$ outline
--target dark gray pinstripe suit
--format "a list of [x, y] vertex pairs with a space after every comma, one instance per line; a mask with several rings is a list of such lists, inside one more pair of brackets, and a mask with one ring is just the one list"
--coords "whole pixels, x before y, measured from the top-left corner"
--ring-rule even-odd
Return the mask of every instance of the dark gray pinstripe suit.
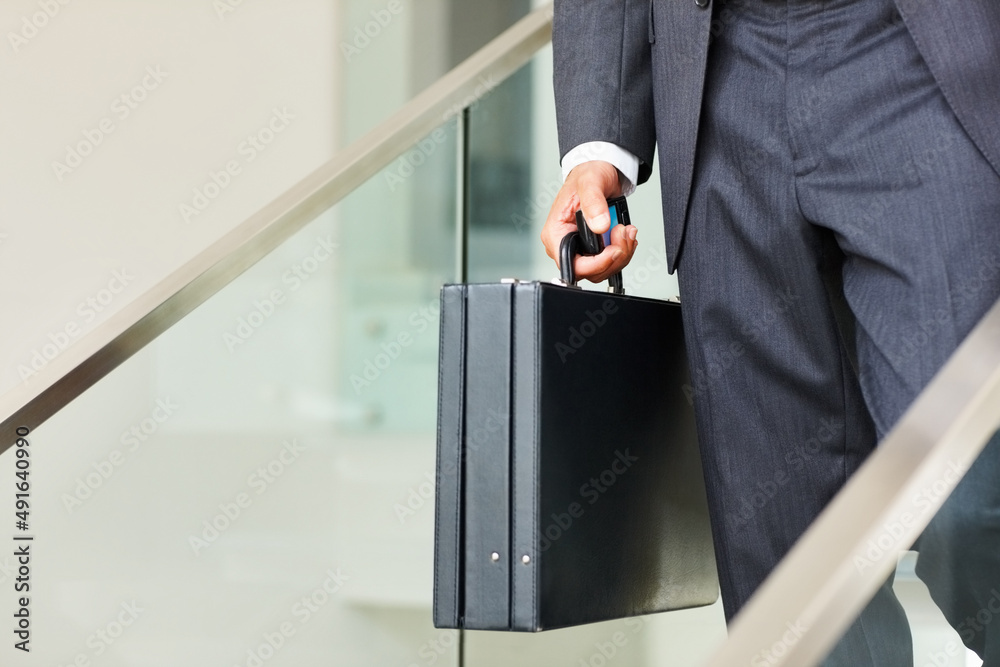
[[[668, 260], [679, 273], [726, 616], [733, 615], [1000, 293], [1000, 4], [994, 0], [791, 0], [736, 0], [703, 9], [692, 0], [556, 0], [554, 33], [555, 85], [561, 153], [588, 141], [612, 142], [640, 157], [639, 181], [646, 180], [658, 149]], [[1000, 665], [1000, 620], [973, 632], [965, 619], [988, 604], [990, 587], [1000, 586], [1000, 508], [1000, 440], [996, 439], [924, 537], [919, 572], [968, 645]], [[905, 620], [887, 585], [841, 643], [829, 664], [911, 665]]]

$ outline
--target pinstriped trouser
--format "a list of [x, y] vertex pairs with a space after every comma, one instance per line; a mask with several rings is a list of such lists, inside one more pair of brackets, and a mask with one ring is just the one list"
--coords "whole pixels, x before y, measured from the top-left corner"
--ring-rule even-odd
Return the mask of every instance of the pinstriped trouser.
[[[894, 423], [984, 313], [1000, 296], [1000, 180], [956, 120], [890, 0], [744, 0], [728, 5], [734, 17], [711, 45], [688, 226], [678, 265], [694, 381], [693, 385], [727, 618], [733, 615]], [[950, 504], [924, 537], [920, 573], [954, 625], [983, 606], [1000, 577], [1000, 442], [992, 444], [956, 494], [964, 500]], [[827, 660], [829, 664], [886, 666], [914, 664], [906, 618], [887, 583]], [[997, 651], [1000, 616], [992, 628], [962, 636], [979, 651]]]

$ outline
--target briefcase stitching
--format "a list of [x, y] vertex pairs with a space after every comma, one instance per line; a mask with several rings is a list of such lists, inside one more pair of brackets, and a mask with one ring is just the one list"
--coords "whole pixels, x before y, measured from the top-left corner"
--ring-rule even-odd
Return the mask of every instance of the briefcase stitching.
[[533, 355], [534, 361], [532, 372], [532, 409], [531, 413], [532, 425], [532, 453], [531, 524], [531, 534], [533, 538], [533, 543], [531, 548], [534, 564], [529, 572], [530, 580], [532, 605], [531, 614], [531, 629], [536, 629], [538, 625], [537, 580], [540, 569], [540, 554], [534, 543], [538, 527], [537, 517], [538, 511], [537, 485], [538, 473], [538, 428], [537, 424], [538, 406], [539, 369], [541, 353], [540, 347], [539, 312], [543, 296], [543, 291], [540, 285], [535, 286], [536, 297], [532, 314], [532, 323], [533, 339], [535, 346]]
[[[454, 523], [457, 536], [464, 536], [462, 529], [462, 487], [464, 483], [463, 469], [464, 465], [464, 441], [463, 437], [465, 413], [463, 408], [458, 410], [458, 416], [456, 434], [458, 445], [458, 457], [456, 473], [458, 481], [459, 502], [455, 503], [455, 512]], [[462, 325], [459, 332], [459, 350], [458, 395], [463, 407], [465, 402], [466, 328], [466, 289], [463, 285], [460, 291], [462, 297], [459, 301]], [[464, 609], [460, 608], [461, 593], [464, 586], [461, 575], [464, 571], [464, 560], [462, 556], [464, 552], [464, 539], [455, 539], [455, 549], [456, 577], [454, 599], [454, 603], [458, 619], [457, 626], [463, 625]]]
[[[454, 616], [457, 626], [461, 626], [463, 614], [459, 606], [461, 565], [460, 561], [462, 548], [461, 515], [459, 503], [455, 503], [454, 525], [456, 538], [455, 543], [454, 563], [456, 564], [453, 603]], [[458, 395], [464, 403], [465, 329], [464, 323], [459, 330], [459, 344]], [[456, 436], [458, 447], [459, 460], [457, 464], [456, 473], [459, 484], [459, 494], [461, 494], [462, 434], [464, 413], [458, 409]], [[440, 405], [444, 398], [444, 365], [439, 362], [438, 385], [438, 399]], [[439, 568], [434, 567], [434, 578], [435, 599], [441, 599], [441, 584]], [[440, 311], [439, 340], [442, 340], [446, 329], [446, 315], [447, 309], [442, 307]], [[460, 286], [460, 311], [459, 322], [464, 321], [465, 297], [465, 288]], [[435, 520], [435, 544], [440, 546], [440, 524]], [[436, 489], [441, 490], [441, 467], [439, 464], [436, 477]], [[440, 422], [440, 411], [439, 409], [438, 438], [440, 443], [442, 426]], [[439, 460], [441, 454], [439, 447]]]
[[514, 416], [517, 406], [515, 394], [519, 375], [516, 364], [517, 344], [517, 291], [515, 285], [511, 285], [510, 294], [511, 317], [510, 336], [510, 357], [511, 381], [509, 387], [509, 403], [508, 416], [511, 492], [509, 497], [510, 513], [510, 552], [508, 556], [510, 560], [510, 575], [508, 581], [508, 592], [509, 606], [508, 625], [512, 630], [515, 624], [517, 592], [515, 583], [517, 579], [516, 552], [518, 547], [517, 488], [517, 449], [516, 444], [517, 432]]
[[[531, 285], [531, 295], [529, 312], [531, 334], [528, 339], [520, 342], [531, 346], [531, 370], [524, 368], [518, 373], [517, 354], [512, 344], [512, 372], [516, 376], [511, 384], [512, 390], [521, 386], [517, 376], [525, 372], [530, 373], [532, 383], [529, 389], [531, 410], [529, 415], [523, 415], [517, 419], [530, 420], [530, 459], [531, 471], [529, 481], [530, 505], [529, 534], [531, 541], [525, 545], [531, 561], [523, 564], [527, 571], [523, 576], [518, 574], [522, 568], [518, 566], [518, 551], [520, 534], [517, 507], [518, 454], [519, 448], [516, 444], [517, 434], [524, 431], [512, 424], [511, 498], [512, 502], [511, 595], [510, 628], [516, 629], [519, 615], [517, 603], [521, 586], [518, 581], [527, 576], [530, 593], [530, 607], [526, 630], [536, 631], [538, 621], [536, 584], [539, 553], [534, 542], [537, 529], [537, 457], [537, 391], [539, 370], [538, 331], [538, 313], [543, 290], [540, 285]], [[515, 288], [512, 300], [512, 341], [518, 341], [516, 334], [518, 330], [516, 319], [522, 308], [517, 307], [518, 300]], [[525, 405], [511, 396], [511, 406]]]
[[[438, 402], [437, 439], [438, 445], [437, 450], [438, 464], [436, 472], [436, 491], [441, 490], [441, 460], [442, 456], [441, 445], [442, 438], [441, 409], [444, 397], [443, 372], [443, 365], [440, 359], [440, 342], [439, 344], [438, 383]], [[434, 571], [434, 593], [435, 604], [440, 598], [440, 567], [436, 564]], [[439, 341], [443, 340], [446, 329], [444, 308], [442, 308], [439, 324]], [[435, 527], [434, 542], [436, 549], [440, 544], [440, 522], [435, 519]]]

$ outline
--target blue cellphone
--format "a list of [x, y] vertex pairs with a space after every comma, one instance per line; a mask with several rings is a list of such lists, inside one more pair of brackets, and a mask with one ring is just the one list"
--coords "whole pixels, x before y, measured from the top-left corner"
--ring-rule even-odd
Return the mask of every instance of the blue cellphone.
[[602, 235], [605, 246], [610, 245], [610, 238], [611, 230], [618, 224], [628, 225], [630, 222], [628, 210], [625, 197], [619, 197], [607, 200], [611, 219], [609, 230]]
[[599, 254], [610, 242], [611, 230], [618, 224], [627, 225], [631, 223], [625, 197], [617, 197], [607, 200], [611, 221], [609, 228], [604, 234], [598, 235], [591, 231], [585, 220], [581, 211], [576, 211], [576, 219], [578, 231], [582, 240], [582, 244], [587, 254]]

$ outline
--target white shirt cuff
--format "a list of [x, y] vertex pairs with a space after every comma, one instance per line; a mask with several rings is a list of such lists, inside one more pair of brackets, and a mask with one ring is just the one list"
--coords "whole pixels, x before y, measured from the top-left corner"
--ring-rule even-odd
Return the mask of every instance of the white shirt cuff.
[[638, 177], [639, 158], [630, 152], [613, 143], [596, 141], [580, 144], [567, 152], [562, 161], [562, 171], [564, 181], [572, 169], [585, 162], [596, 160], [608, 162], [617, 168], [621, 175], [622, 196], [630, 196], [635, 190]]

